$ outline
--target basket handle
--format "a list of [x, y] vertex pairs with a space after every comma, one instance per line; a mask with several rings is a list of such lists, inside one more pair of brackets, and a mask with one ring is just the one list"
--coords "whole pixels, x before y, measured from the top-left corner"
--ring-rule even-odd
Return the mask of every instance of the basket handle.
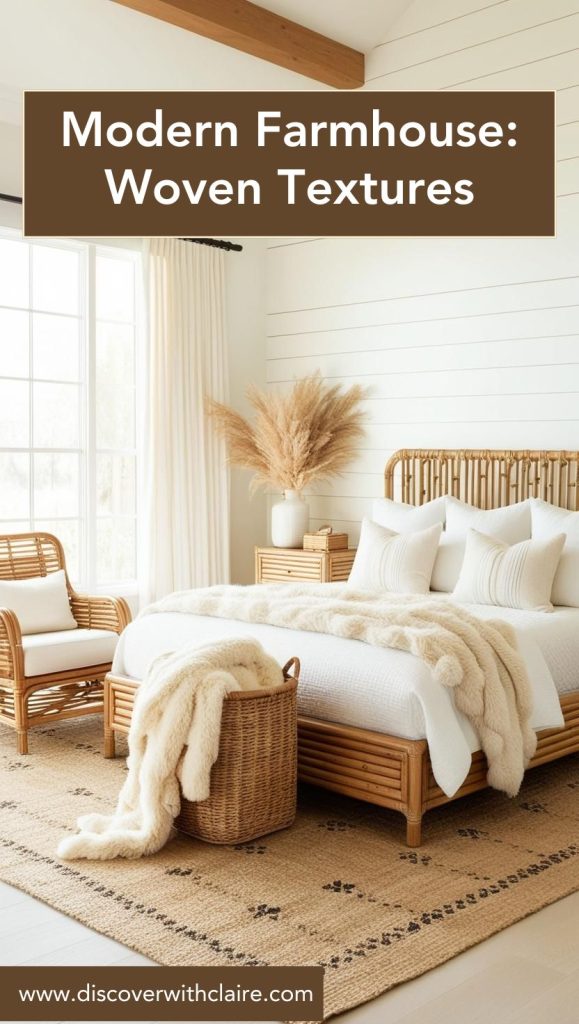
[[[299, 658], [295, 657], [291, 657], [283, 668], [284, 681], [293, 678], [299, 680], [301, 666]], [[289, 671], [293, 668], [293, 674]]]

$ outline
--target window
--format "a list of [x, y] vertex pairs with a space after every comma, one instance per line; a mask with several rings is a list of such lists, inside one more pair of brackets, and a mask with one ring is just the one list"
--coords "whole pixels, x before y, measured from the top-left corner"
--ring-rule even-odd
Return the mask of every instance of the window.
[[78, 585], [100, 589], [133, 589], [136, 578], [137, 541], [136, 474], [136, 406], [139, 256], [133, 251], [63, 241], [29, 242], [4, 231], [0, 235], [0, 533], [43, 529], [58, 535], [65, 548], [70, 575]]

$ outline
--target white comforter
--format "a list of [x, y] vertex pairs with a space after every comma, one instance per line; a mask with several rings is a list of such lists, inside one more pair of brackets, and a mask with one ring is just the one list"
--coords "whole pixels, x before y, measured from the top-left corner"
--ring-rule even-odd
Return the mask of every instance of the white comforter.
[[[280, 663], [297, 654], [303, 662], [298, 701], [301, 714], [414, 739], [427, 738], [436, 781], [449, 797], [460, 787], [469, 770], [472, 752], [479, 747], [478, 739], [468, 721], [455, 709], [451, 691], [435, 682], [428, 667], [408, 652], [372, 647], [358, 641], [271, 626], [178, 613], [160, 613], [135, 620], [121, 636], [114, 660], [114, 671], [138, 679], [143, 678], [154, 657], [197, 639], [204, 641], [231, 636], [254, 636]], [[551, 614], [500, 610], [500, 617], [507, 619], [516, 629], [532, 687], [534, 700], [533, 728], [537, 729], [562, 727], [563, 722], [558, 693], [579, 687], [573, 672], [579, 656], [579, 609], [560, 609]], [[499, 618], [495, 607], [468, 606], [473, 613], [487, 618]]]

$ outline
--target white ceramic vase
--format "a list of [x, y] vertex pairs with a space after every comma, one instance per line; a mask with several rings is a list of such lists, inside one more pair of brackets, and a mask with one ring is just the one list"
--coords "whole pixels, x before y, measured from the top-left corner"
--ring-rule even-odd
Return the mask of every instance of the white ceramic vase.
[[286, 490], [284, 500], [273, 505], [271, 515], [271, 533], [273, 546], [283, 548], [301, 548], [303, 544], [303, 536], [307, 532], [309, 524], [309, 506], [304, 500], [300, 492], [293, 490]]

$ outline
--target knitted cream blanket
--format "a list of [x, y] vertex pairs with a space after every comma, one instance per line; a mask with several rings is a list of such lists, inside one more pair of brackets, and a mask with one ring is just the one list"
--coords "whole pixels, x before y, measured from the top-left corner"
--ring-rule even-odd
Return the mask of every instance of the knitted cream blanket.
[[112, 816], [94, 814], [78, 818], [79, 834], [61, 840], [57, 853], [64, 859], [111, 859], [117, 857], [134, 858], [157, 852], [169, 838], [173, 822], [180, 809], [180, 785], [185, 798], [192, 801], [205, 800], [209, 797], [211, 768], [218, 756], [223, 699], [230, 691], [282, 685], [283, 673], [279, 665], [251, 638], [230, 638], [204, 645], [188, 645], [155, 660], [137, 692], [129, 735], [128, 775], [119, 795], [117, 807]]
[[375, 646], [409, 651], [431, 667], [434, 682], [453, 689], [455, 705], [473, 725], [489, 764], [488, 783], [511, 796], [518, 792], [526, 766], [536, 749], [536, 736], [531, 726], [532, 694], [525, 666], [517, 647], [516, 634], [510, 625], [500, 620], [480, 620], [461, 607], [441, 598], [360, 593], [342, 584], [273, 584], [244, 587], [223, 586], [171, 594], [143, 611], [143, 615], [162, 612], [180, 612], [274, 625], [291, 629], [319, 632], [362, 641]]

